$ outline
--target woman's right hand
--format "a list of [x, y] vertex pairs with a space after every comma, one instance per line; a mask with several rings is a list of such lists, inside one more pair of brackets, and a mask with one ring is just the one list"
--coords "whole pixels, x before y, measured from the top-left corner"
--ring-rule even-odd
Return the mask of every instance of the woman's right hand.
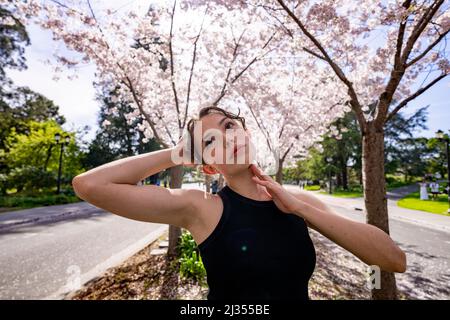
[[[184, 149], [187, 149], [184, 143], [188, 143], [188, 139], [186, 135], [185, 135], [180, 138], [180, 139], [174, 147], [173, 146], [172, 160], [178, 159], [182, 159], [182, 164], [183, 166], [195, 168], [198, 165], [194, 163], [191, 160], [189, 155], [184, 155]], [[176, 163], [179, 164], [181, 164], [180, 163]]]

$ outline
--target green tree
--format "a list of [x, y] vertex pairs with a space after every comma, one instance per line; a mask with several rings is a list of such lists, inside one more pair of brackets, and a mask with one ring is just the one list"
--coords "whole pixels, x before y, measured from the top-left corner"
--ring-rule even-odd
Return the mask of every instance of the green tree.
[[[83, 165], [87, 170], [121, 158], [152, 151], [160, 149], [159, 145], [152, 139], [147, 143], [142, 143], [143, 133], [137, 129], [138, 118], [130, 121], [125, 118], [125, 114], [132, 112], [133, 110], [129, 103], [123, 102], [113, 102], [114, 93], [117, 88], [111, 91], [103, 87], [98, 86], [99, 94], [98, 92], [97, 99], [101, 104], [98, 120], [99, 129], [97, 130], [96, 135], [89, 147], [83, 161]], [[115, 112], [109, 113], [110, 109], [115, 109]], [[110, 124], [104, 126], [105, 121]]]
[[29, 120], [41, 122], [53, 119], [60, 125], [62, 125], [66, 122], [65, 117], [59, 114], [59, 107], [51, 100], [40, 94], [33, 91], [27, 87], [18, 87], [20, 88], [15, 88], [14, 99], [8, 101], [9, 103], [0, 104], [0, 150], [5, 148], [4, 142], [6, 137], [9, 133], [10, 129], [14, 127], [17, 133], [28, 133], [28, 127], [27, 127]]
[[[442, 177], [447, 176], [447, 162], [446, 147], [444, 143], [435, 138], [429, 138], [427, 145], [430, 151], [430, 155], [428, 161], [427, 169], [427, 173], [440, 173]], [[449, 133], [444, 136], [448, 139], [449, 137]]]
[[[11, 68], [21, 70], [26, 68], [26, 60], [24, 55], [25, 47], [30, 44], [30, 40], [28, 34], [24, 25], [16, 18], [12, 12], [0, 5], [0, 83], [6, 80], [5, 68]], [[1, 85], [0, 87], [0, 94], [1, 92]]]
[[420, 139], [415, 139], [414, 136], [419, 129], [427, 129], [426, 123], [428, 119], [428, 106], [419, 109], [408, 117], [401, 113], [396, 114], [386, 125], [385, 138], [385, 172], [393, 174], [399, 173], [403, 174], [406, 182], [412, 176], [422, 176], [425, 172], [425, 160], [427, 159], [429, 151], [426, 145], [426, 140]]
[[[6, 145], [9, 152], [1, 154], [10, 168], [7, 178], [9, 188], [13, 182], [18, 184], [14, 186], [19, 190], [41, 187], [54, 187], [59, 165], [60, 146], [55, 144], [54, 135], [59, 132], [63, 137], [67, 134], [71, 137], [70, 143], [64, 149], [62, 165], [63, 169], [62, 183], [70, 183], [73, 177], [82, 172], [80, 160], [82, 155], [79, 147], [76, 142], [74, 133], [66, 133], [55, 120], [50, 120], [44, 122], [30, 121], [26, 124], [29, 132], [25, 133], [18, 133], [13, 127], [6, 139]], [[48, 177], [49, 173], [54, 177], [53, 181]], [[45, 177], [45, 183], [39, 179]], [[34, 180], [30, 179], [35, 176]]]

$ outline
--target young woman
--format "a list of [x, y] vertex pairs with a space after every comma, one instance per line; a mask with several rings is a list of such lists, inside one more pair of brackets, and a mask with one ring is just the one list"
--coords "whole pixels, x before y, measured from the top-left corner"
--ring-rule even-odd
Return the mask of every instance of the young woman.
[[[78, 196], [96, 206], [118, 215], [132, 219], [149, 222], [168, 224], [188, 229], [197, 243], [206, 269], [209, 288], [208, 299], [308, 299], [308, 282], [314, 270], [316, 259], [315, 250], [308, 232], [308, 227], [314, 229], [355, 255], [368, 265], [377, 265], [383, 270], [391, 272], [404, 272], [406, 268], [406, 255], [385, 232], [371, 225], [350, 220], [335, 213], [322, 202], [312, 195], [297, 189], [287, 190], [262, 172], [251, 160], [248, 146], [250, 135], [243, 118], [217, 107], [209, 107], [201, 110], [198, 117], [188, 122], [188, 130], [191, 135], [195, 152], [202, 157], [202, 167], [206, 174], [222, 173], [227, 184], [216, 195], [193, 189], [168, 189], [152, 185], [136, 186], [137, 181], [178, 164], [174, 159], [173, 154], [183, 155], [184, 138], [175, 147], [117, 160], [90, 170], [73, 179], [73, 187]], [[242, 163], [232, 163], [225, 161], [204, 162], [203, 154], [209, 152], [217, 158], [217, 151], [225, 158], [231, 146], [231, 157], [234, 161], [239, 154], [249, 161]], [[227, 130], [244, 130], [246, 144], [235, 144], [234, 140], [226, 139]], [[201, 123], [201, 135], [195, 134], [194, 125]], [[212, 131], [223, 133], [221, 137], [204, 134]], [[183, 165], [194, 165], [188, 161]], [[214, 149], [215, 144], [223, 147]]]

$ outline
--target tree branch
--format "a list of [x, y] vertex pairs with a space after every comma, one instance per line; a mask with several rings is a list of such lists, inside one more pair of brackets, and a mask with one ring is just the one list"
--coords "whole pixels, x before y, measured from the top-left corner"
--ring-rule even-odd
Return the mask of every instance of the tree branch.
[[191, 85], [196, 58], [197, 44], [201, 34], [203, 27], [205, 17], [208, 10], [208, 6], [206, 7], [203, 18], [198, 35], [196, 37], [194, 44], [193, 54], [192, 61], [189, 78], [188, 82], [187, 93], [186, 104], [183, 122], [182, 127], [179, 128], [184, 128], [186, 123], [189, 105], [190, 97]]
[[[249, 68], [256, 62], [261, 58], [259, 57], [254, 57], [238, 74], [234, 76], [234, 78], [229, 82], [232, 84], [238, 80], [245, 72]], [[213, 105], [217, 105], [220, 101], [225, 95], [225, 89], [223, 88], [221, 93], [216, 99], [213, 103]], [[271, 36], [266, 42], [261, 49], [265, 49], [269, 44], [276, 34], [278, 32], [274, 32]], [[270, 50], [265, 53], [261, 56], [264, 56], [273, 50]]]
[[[374, 117], [376, 123], [384, 123], [388, 111], [389, 105], [392, 99], [393, 95], [405, 72], [406, 68], [402, 59], [402, 51], [405, 32], [407, 23], [408, 15], [400, 22], [396, 44], [396, 50], [394, 56], [394, 65], [391, 72], [389, 80], [383, 92], [379, 97], [377, 107], [374, 109], [375, 113]], [[408, 10], [411, 5], [412, 0], [406, 0], [402, 5], [402, 7]]]
[[181, 127], [180, 112], [179, 105], [179, 101], [175, 84], [174, 79], [174, 69], [173, 48], [173, 42], [172, 44], [173, 38], [173, 29], [174, 17], [176, 5], [176, 0], [174, 0], [174, 3], [171, 15], [171, 21], [169, 39], [169, 45], [170, 61], [171, 79], [171, 83], [172, 89], [174, 96], [175, 104], [177, 115], [178, 125], [180, 129]]
[[439, 37], [424, 50], [424, 51], [409, 62], [406, 64], [406, 68], [407, 68], [413, 65], [423, 58], [426, 54], [436, 46], [441, 40], [445, 38], [445, 37], [450, 31], [450, 29], [445, 32], [439, 35]]
[[305, 47], [303, 47], [303, 50], [312, 55], [322, 60], [326, 61], [326, 58], [315, 52]]
[[124, 82], [124, 84], [128, 87], [132, 94], [133, 98], [141, 113], [149, 124], [157, 141], [166, 148], [168, 148], [168, 145], [162, 140], [157, 131], [155, 127], [154, 123], [147, 113], [143, 110], [143, 107], [141, 101], [137, 95], [136, 91], [135, 91], [131, 81], [128, 76], [125, 76], [126, 79], [128, 83]]
[[403, 63], [406, 63], [407, 60], [415, 43], [422, 33], [435, 14], [444, 2], [444, 0], [437, 0], [431, 4], [414, 28], [406, 44], [401, 58]]
[[366, 126], [366, 121], [363, 113], [356, 93], [354, 89], [352, 84], [345, 75], [340, 67], [333, 61], [320, 42], [307, 30], [303, 24], [299, 19], [286, 5], [283, 0], [276, 0], [282, 6], [285, 11], [294, 21], [298, 25], [301, 30], [311, 41], [315, 46], [322, 54], [324, 58], [328, 63], [331, 67], [340, 80], [347, 86], [349, 95], [351, 99], [351, 106], [355, 113], [362, 129]]
[[392, 119], [392, 117], [396, 114], [411, 101], [418, 97], [419, 96], [430, 88], [439, 81], [447, 76], [449, 74], [443, 73], [443, 74], [436, 78], [427, 85], [418, 90], [413, 94], [399, 103], [390, 113], [387, 117], [385, 121], [385, 123]]

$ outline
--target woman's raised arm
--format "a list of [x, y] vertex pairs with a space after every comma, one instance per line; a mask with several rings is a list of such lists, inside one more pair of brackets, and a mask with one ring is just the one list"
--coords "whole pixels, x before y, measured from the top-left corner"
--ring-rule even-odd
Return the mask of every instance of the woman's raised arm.
[[196, 222], [198, 210], [197, 205], [203, 197], [203, 192], [199, 190], [167, 189], [163, 187], [152, 185], [137, 186], [137, 183], [147, 177], [177, 164], [172, 160], [174, 152], [178, 152], [180, 144], [175, 147], [129, 157], [113, 161], [90, 170], [75, 177], [72, 181], [72, 185], [76, 194], [82, 199], [96, 206], [115, 214], [131, 219], [148, 222], [169, 224], [186, 228]]

